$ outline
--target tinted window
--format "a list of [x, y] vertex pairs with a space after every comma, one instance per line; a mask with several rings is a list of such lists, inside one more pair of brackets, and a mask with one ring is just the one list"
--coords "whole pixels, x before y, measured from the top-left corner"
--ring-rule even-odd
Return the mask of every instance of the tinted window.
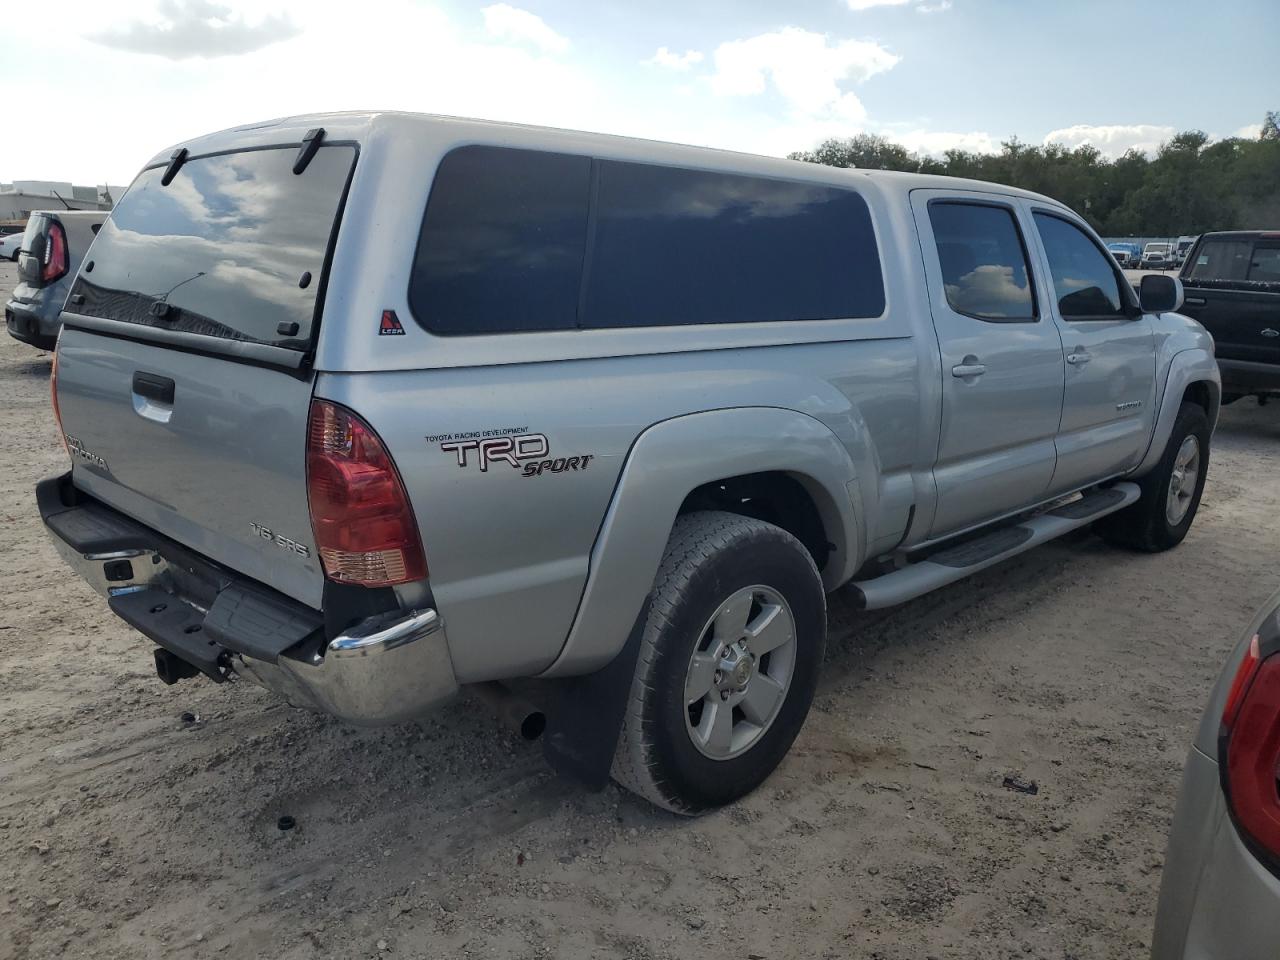
[[416, 318], [428, 329], [437, 334], [483, 333], [563, 329], [575, 327], [586, 240], [591, 160], [585, 157], [471, 145], [451, 151], [441, 162], [430, 194], [417, 250], [409, 298]]
[[1034, 216], [1048, 260], [1060, 314], [1065, 319], [1098, 319], [1125, 316], [1125, 310], [1116, 273], [1111, 263], [1088, 236], [1076, 226], [1058, 217], [1037, 212]]
[[1280, 244], [1257, 244], [1252, 255], [1248, 279], [1252, 281], [1280, 282]]
[[1035, 307], [1024, 246], [1012, 212], [1004, 207], [947, 201], [930, 203], [929, 210], [948, 304], [958, 312], [984, 319], [1001, 321], [1035, 320]]
[[829, 187], [659, 166], [601, 161], [599, 165], [598, 207], [585, 301], [585, 325], [602, 327], [778, 321], [879, 316], [885, 302], [878, 252], [867, 206], [858, 193]]
[[1246, 280], [1249, 271], [1253, 244], [1251, 240], [1210, 239], [1203, 242], [1197, 250], [1195, 260], [1188, 275], [1188, 279]]
[[291, 172], [297, 145], [190, 159], [167, 187], [160, 184], [164, 168], [144, 169], [116, 206], [94, 241], [94, 272], [80, 274], [74, 292], [86, 298], [76, 310], [87, 315], [222, 338], [301, 348], [307, 346], [329, 243], [355, 154], [354, 147], [328, 146], [320, 149], [301, 176]]

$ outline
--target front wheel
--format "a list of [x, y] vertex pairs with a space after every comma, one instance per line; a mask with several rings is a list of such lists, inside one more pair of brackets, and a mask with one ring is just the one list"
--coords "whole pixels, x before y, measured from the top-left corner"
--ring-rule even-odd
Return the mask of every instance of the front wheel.
[[1134, 504], [1097, 522], [1094, 529], [1106, 542], [1148, 552], [1158, 552], [1172, 548], [1184, 539], [1198, 509], [1208, 471], [1209, 459], [1210, 429], [1207, 415], [1201, 406], [1189, 402], [1182, 404], [1162, 458], [1155, 468], [1139, 480], [1142, 495]]
[[796, 538], [765, 521], [709, 510], [678, 517], [656, 579], [628, 705], [612, 768], [614, 780], [657, 805], [681, 814], [692, 814], [739, 799], [759, 785], [780, 763], [800, 730], [812, 701], [825, 647], [826, 617], [824, 589], [813, 559]]

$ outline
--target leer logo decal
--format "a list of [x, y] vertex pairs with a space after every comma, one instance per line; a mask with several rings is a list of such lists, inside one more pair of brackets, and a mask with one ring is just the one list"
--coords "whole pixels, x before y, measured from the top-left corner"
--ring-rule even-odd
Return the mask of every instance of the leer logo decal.
[[405, 331], [394, 310], [383, 310], [378, 332], [379, 336], [401, 336], [405, 335]]

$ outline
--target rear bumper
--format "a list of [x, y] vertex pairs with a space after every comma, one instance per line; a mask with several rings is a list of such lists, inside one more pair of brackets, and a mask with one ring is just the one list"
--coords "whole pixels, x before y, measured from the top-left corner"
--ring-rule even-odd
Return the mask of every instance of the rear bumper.
[[1242, 394], [1280, 392], [1280, 365], [1260, 362], [1219, 358], [1217, 361], [1222, 379], [1223, 392]]
[[1280, 939], [1280, 880], [1247, 850], [1225, 808], [1217, 763], [1194, 748], [1188, 757], [1166, 857], [1152, 946], [1152, 960], [1206, 960], [1219, 957], [1273, 958]]
[[434, 609], [394, 610], [370, 616], [328, 637], [322, 614], [262, 585], [236, 575], [78, 491], [68, 474], [43, 481], [36, 487], [39, 510], [52, 541], [66, 562], [107, 599], [111, 610], [155, 643], [216, 682], [242, 677], [275, 692], [294, 705], [328, 713], [355, 724], [373, 726], [401, 722], [423, 716], [458, 692], [442, 621]]
[[[5, 306], [6, 329], [11, 337], [43, 350], [53, 350], [57, 340], [57, 321], [51, 325], [42, 321], [39, 313], [11, 299]], [[47, 329], [52, 326], [52, 330]]]

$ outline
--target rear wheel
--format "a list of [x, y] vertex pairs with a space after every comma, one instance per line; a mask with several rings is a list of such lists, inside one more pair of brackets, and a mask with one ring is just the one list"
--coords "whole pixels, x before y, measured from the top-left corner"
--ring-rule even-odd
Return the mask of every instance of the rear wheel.
[[1210, 434], [1208, 418], [1202, 407], [1192, 403], [1182, 403], [1163, 456], [1157, 466], [1139, 481], [1142, 492], [1139, 500], [1129, 507], [1095, 523], [1095, 531], [1110, 543], [1149, 552], [1158, 552], [1175, 546], [1185, 538], [1198, 509], [1208, 469]]
[[614, 780], [655, 804], [678, 813], [691, 814], [738, 799], [757, 787], [782, 760], [801, 728], [811, 704], [825, 645], [825, 600], [821, 579], [808, 551], [788, 532], [759, 520], [721, 512], [698, 512], [678, 518], [657, 576], [626, 713], [612, 769]]

